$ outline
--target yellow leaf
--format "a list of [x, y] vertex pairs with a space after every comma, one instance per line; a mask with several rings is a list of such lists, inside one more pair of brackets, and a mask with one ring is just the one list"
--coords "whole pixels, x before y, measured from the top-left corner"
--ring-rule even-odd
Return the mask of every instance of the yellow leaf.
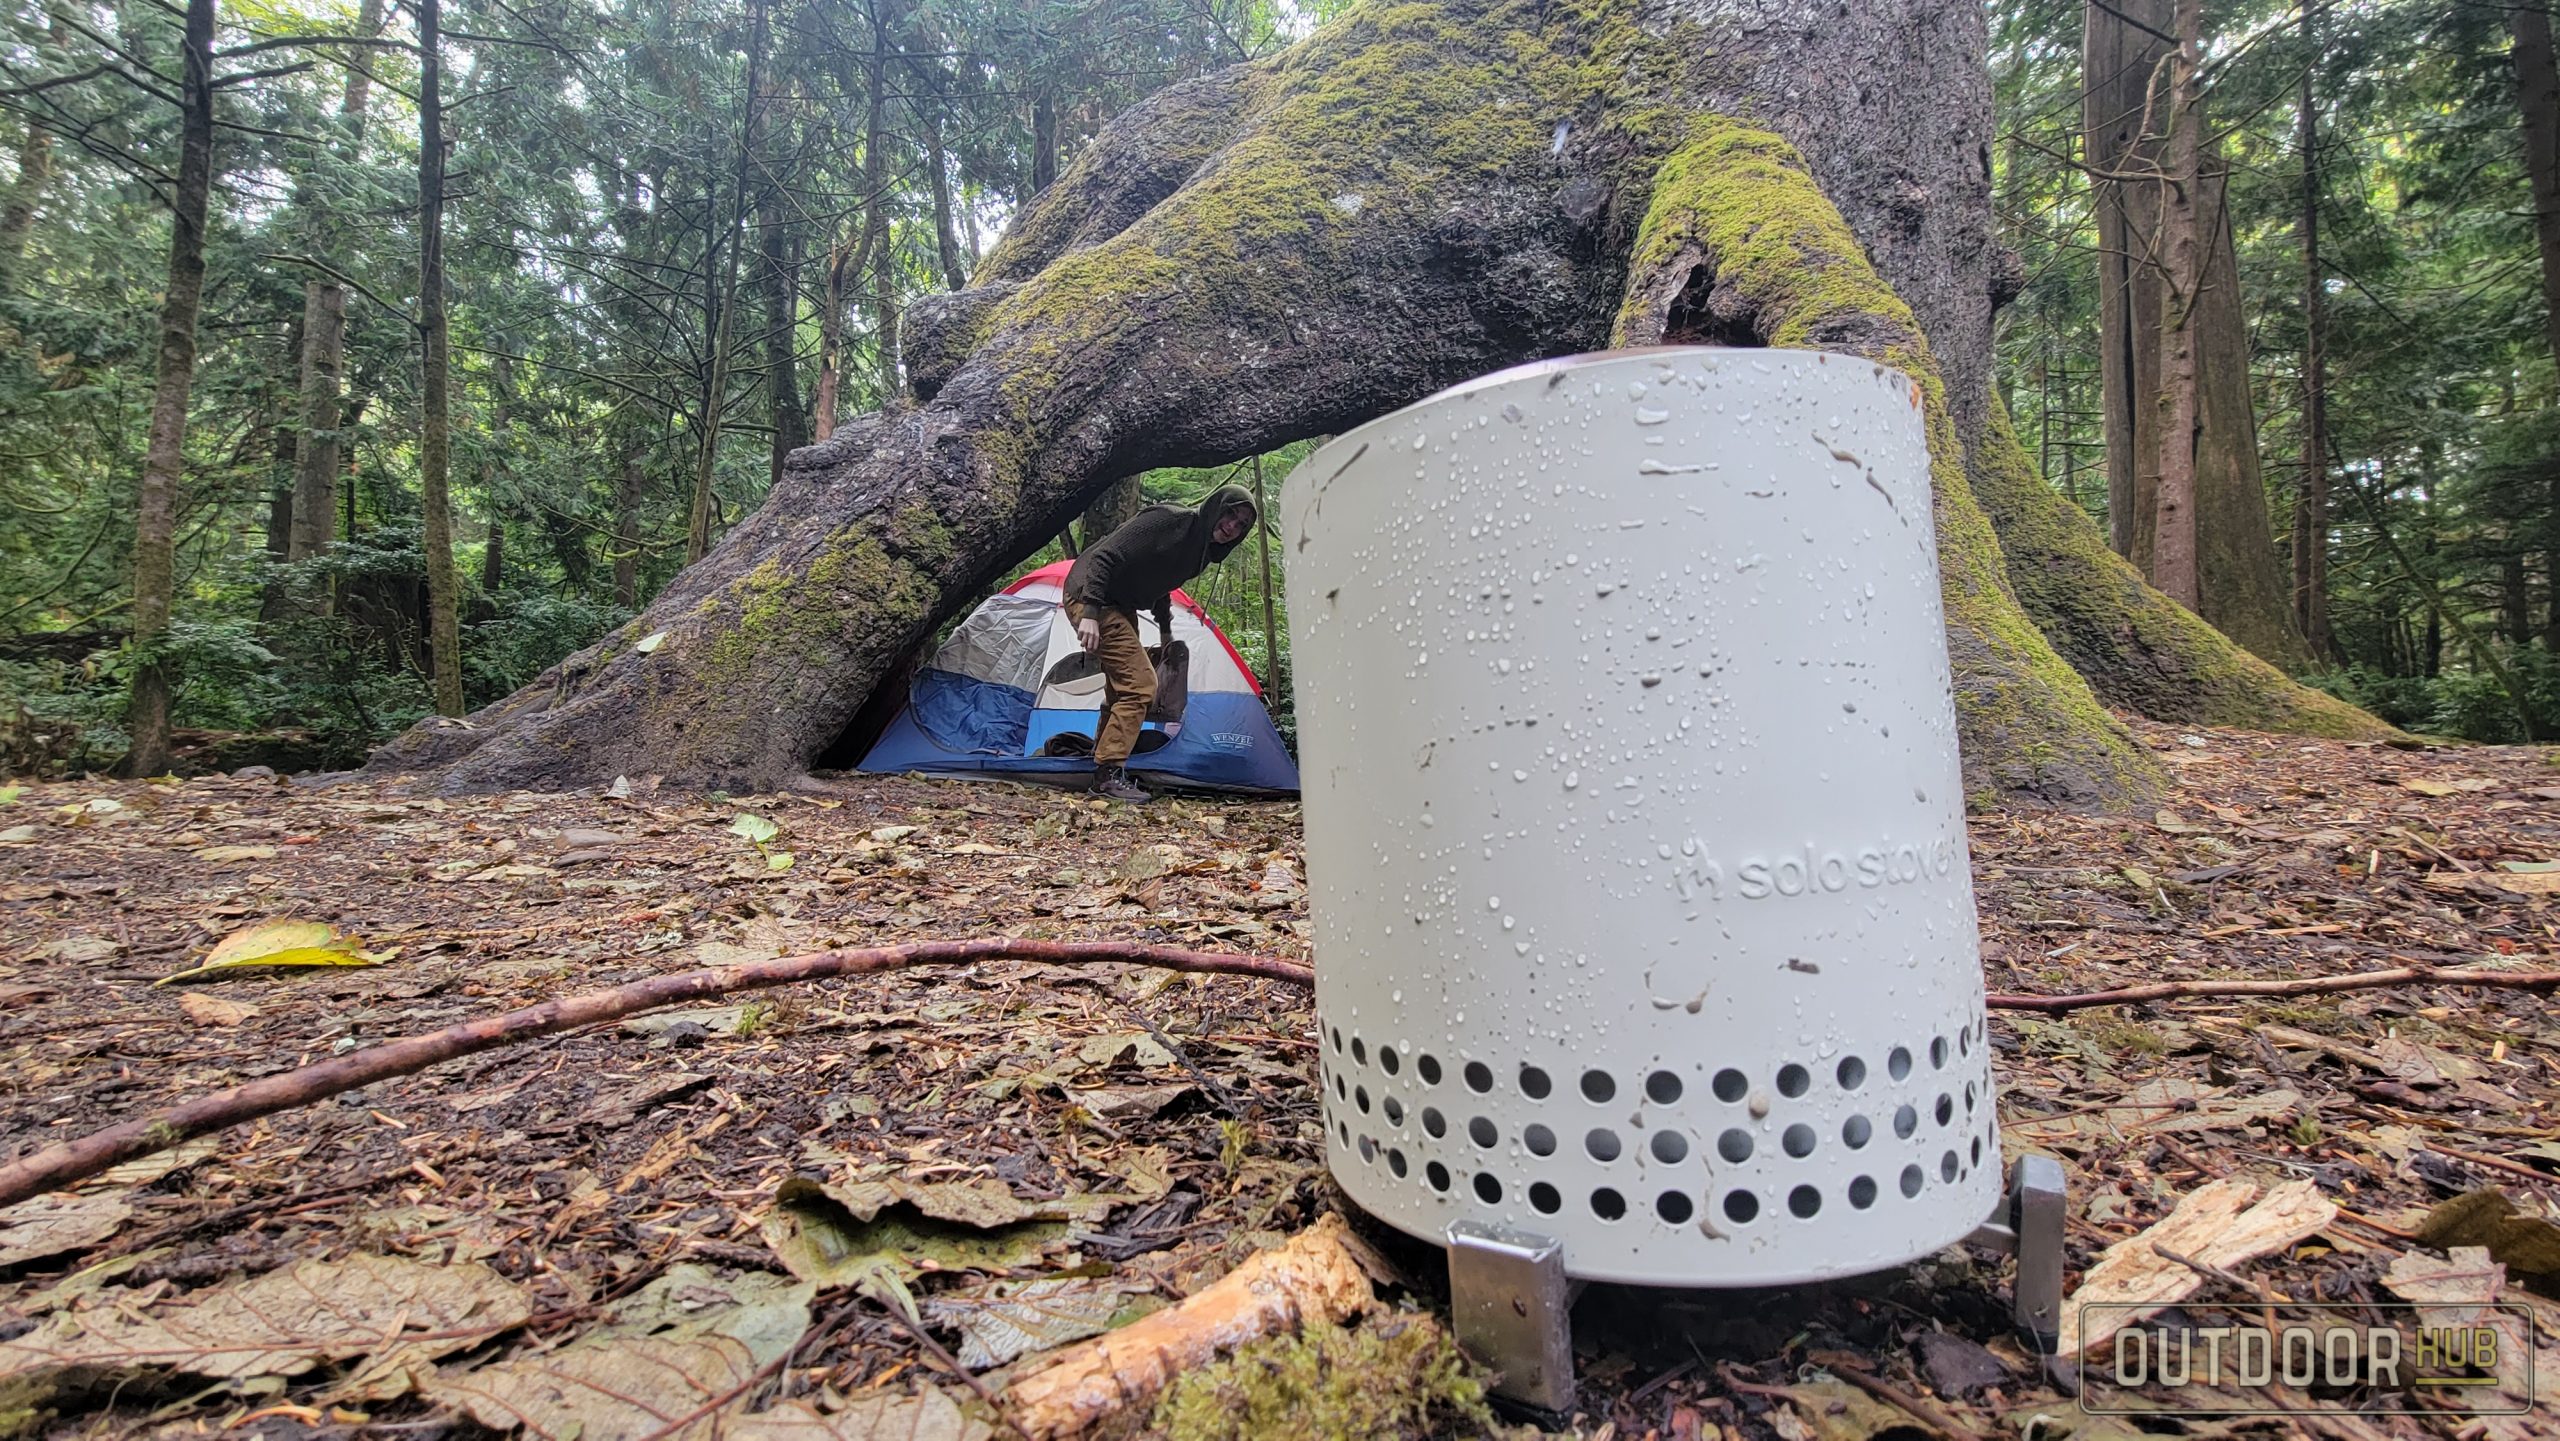
[[765, 857], [768, 870], [772, 872], [788, 871], [795, 864], [795, 856], [789, 852], [768, 852]]
[[224, 937], [196, 968], [161, 979], [160, 986], [210, 973], [245, 967], [315, 967], [376, 965], [376, 961], [356, 949], [358, 943], [325, 923], [274, 919]]
[[274, 859], [278, 854], [278, 848], [268, 845], [227, 845], [207, 847], [194, 853], [197, 859], [214, 863]]
[[635, 644], [634, 649], [638, 654], [651, 654], [658, 650], [667, 640], [667, 632], [660, 630], [652, 633]]

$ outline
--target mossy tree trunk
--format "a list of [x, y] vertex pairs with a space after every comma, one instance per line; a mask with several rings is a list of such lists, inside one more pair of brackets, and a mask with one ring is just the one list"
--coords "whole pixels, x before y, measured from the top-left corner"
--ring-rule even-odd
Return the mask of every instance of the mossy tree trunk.
[[2159, 770], [2091, 695], [2187, 719], [2368, 731], [2374, 722], [2296, 687], [2142, 584], [2084, 519], [2034, 478], [1991, 397], [1989, 318], [2016, 265], [1990, 241], [1984, 17], [1971, 0], [1885, 0], [1853, 7], [1679, 0], [1418, 0], [1357, 8], [1287, 53], [1170, 88], [1108, 126], [1020, 217], [965, 290], [915, 303], [904, 356], [912, 397], [792, 456], [771, 498], [625, 628], [464, 723], [427, 722], [376, 757], [377, 773], [417, 772], [446, 790], [603, 783], [622, 773], [742, 789], [790, 784], [830, 748], [876, 685], [932, 626], [1045, 542], [1117, 479], [1155, 466], [1220, 464], [1351, 426], [1458, 381], [1526, 360], [1660, 338], [1829, 347], [1907, 366], [1927, 390], [1950, 626], [1973, 786], [2073, 805], [2138, 803], [2162, 784]]

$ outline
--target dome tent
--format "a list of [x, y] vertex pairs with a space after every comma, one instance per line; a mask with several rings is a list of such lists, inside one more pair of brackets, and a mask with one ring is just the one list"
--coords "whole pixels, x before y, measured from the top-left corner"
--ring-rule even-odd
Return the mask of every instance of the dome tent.
[[[1069, 561], [1034, 570], [980, 605], [916, 673], [905, 703], [860, 762], [859, 770], [878, 773], [979, 774], [1038, 780], [1090, 776], [1090, 743], [1099, 722], [1103, 679], [1073, 661], [1082, 655], [1062, 601]], [[1256, 679], [1208, 614], [1183, 591], [1172, 592], [1173, 639], [1187, 645], [1189, 696], [1178, 733], [1171, 737], [1150, 721], [1128, 766], [1133, 775], [1152, 784], [1241, 791], [1296, 792], [1299, 774], [1274, 727]], [[1141, 618], [1141, 635], [1153, 632], [1152, 621]]]

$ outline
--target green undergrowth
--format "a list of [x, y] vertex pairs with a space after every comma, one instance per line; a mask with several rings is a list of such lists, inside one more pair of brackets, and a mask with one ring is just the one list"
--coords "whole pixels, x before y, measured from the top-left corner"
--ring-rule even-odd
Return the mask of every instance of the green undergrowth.
[[1222, 1361], [1186, 1374], [1174, 1383], [1153, 1414], [1150, 1433], [1175, 1441], [1340, 1441], [1344, 1438], [1426, 1438], [1512, 1435], [1493, 1417], [1484, 1385], [1443, 1328], [1424, 1316], [1398, 1314], [1355, 1329], [1327, 1326], [1249, 1344]]

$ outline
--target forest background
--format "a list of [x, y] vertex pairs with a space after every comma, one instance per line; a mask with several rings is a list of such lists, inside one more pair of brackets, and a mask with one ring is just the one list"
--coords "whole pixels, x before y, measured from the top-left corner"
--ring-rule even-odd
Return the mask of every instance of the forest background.
[[[616, 626], [763, 499], [785, 454], [896, 393], [903, 308], [965, 281], [1007, 223], [1113, 115], [1163, 86], [1284, 48], [1348, 0], [660, 0], [370, 0], [12, 1], [0, 46], [0, 772], [340, 767], [423, 716], [486, 705]], [[2201, 610], [2265, 657], [2403, 727], [2498, 742], [2560, 735], [2560, 322], [2560, 106], [2546, 9], [2537, 4], [1995, 0], [1996, 202], [2024, 284], [1998, 330], [2000, 390], [2040, 471], [2167, 589], [2155, 551], [2161, 355], [2195, 350]], [[1247, 546], [1193, 587], [1289, 715], [1278, 547]], [[1307, 442], [1230, 468], [1128, 477], [1038, 560], [1096, 537], [1148, 499], [1193, 497], [1223, 480], [1275, 490]], [[2186, 169], [2202, 202], [2201, 300], [2162, 306], [2157, 199]], [[2201, 37], [2194, 154], [2181, 155], [2159, 58], [2188, 27]]]

